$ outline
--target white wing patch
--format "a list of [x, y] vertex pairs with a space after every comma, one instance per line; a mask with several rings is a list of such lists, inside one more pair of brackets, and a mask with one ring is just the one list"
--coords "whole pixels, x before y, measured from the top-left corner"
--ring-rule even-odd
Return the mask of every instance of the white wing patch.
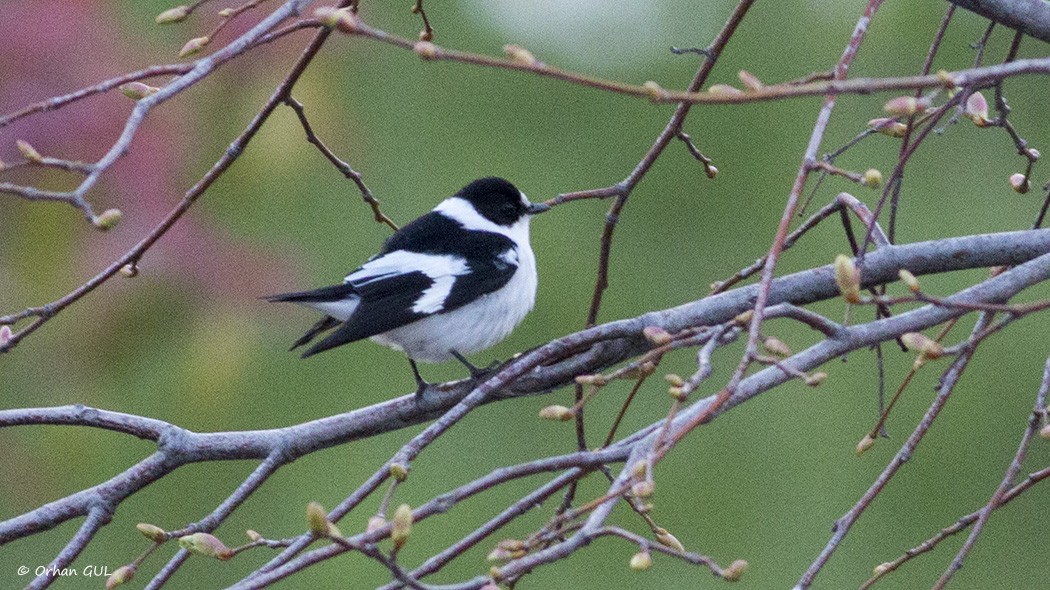
[[511, 266], [517, 267], [519, 260], [517, 250], [516, 248], [512, 248], [505, 251], [498, 255], [499, 259]]
[[457, 276], [466, 274], [469, 270], [465, 259], [451, 255], [439, 255], [397, 250], [366, 263], [345, 278], [345, 282], [362, 285], [393, 276], [417, 272], [422, 272], [434, 283], [422, 292], [411, 308], [413, 312], [421, 314], [433, 314], [442, 310], [445, 301], [451, 292]]

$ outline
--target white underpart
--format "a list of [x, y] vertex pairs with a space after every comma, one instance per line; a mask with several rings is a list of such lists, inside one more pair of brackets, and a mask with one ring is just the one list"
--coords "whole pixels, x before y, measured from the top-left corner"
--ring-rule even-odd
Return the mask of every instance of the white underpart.
[[[529, 245], [529, 215], [509, 227], [496, 224], [478, 214], [467, 201], [454, 197], [442, 202], [434, 209], [463, 224], [464, 228], [499, 233], [511, 239], [516, 247], [501, 255], [502, 260], [518, 267], [509, 282], [501, 288], [451, 312], [435, 314], [406, 325], [375, 336], [370, 340], [404, 352], [414, 360], [432, 363], [452, 360], [451, 349], [465, 355], [484, 350], [500, 342], [508, 336], [534, 306], [537, 286], [537, 274], [535, 257]], [[527, 199], [522, 195], [523, 202], [528, 204]]]
[[347, 321], [357, 308], [360, 302], [360, 298], [356, 296], [352, 296], [338, 301], [322, 302], [298, 302], [305, 306], [335, 318], [340, 321]]

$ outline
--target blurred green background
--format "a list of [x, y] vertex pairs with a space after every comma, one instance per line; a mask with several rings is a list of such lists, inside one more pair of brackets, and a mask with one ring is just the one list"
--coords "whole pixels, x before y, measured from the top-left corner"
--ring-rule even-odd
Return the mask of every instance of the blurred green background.
[[[296, 424], [411, 392], [413, 379], [403, 356], [367, 342], [303, 360], [285, 350], [316, 317], [304, 309], [259, 301], [262, 295], [335, 283], [377, 249], [390, 230], [374, 222], [357, 189], [307, 143], [291, 110], [280, 108], [238, 161], [143, 261], [137, 279], [115, 278], [0, 358], [0, 408], [81, 404], [154, 417], [197, 431], [268, 428]], [[504, 175], [535, 200], [619, 182], [632, 170], [670, 117], [672, 108], [515, 72], [422, 61], [408, 51], [335, 35], [295, 88], [319, 136], [363, 176], [391, 219], [404, 224], [479, 175]], [[742, 588], [789, 588], [827, 542], [831, 527], [879, 473], [930, 403], [941, 364], [917, 376], [888, 425], [892, 437], [858, 460], [853, 447], [876, 420], [875, 354], [863, 351], [826, 367], [830, 380], [815, 390], [795, 382], [761, 397], [693, 433], [657, 470], [654, 517], [687, 546], [726, 565], [739, 557], [751, 562]], [[603, 322], [692, 301], [767, 251], [822, 99], [808, 98], [772, 104], [694, 109], [684, 128], [721, 172], [712, 182], [680, 143], [672, 144], [631, 197], [616, 233]], [[250, 53], [150, 115], [130, 152], [89, 196], [98, 209], [119, 207], [125, 219], [112, 233], [98, 233], [68, 206], [0, 197], [0, 315], [55, 300], [94, 275], [143, 237], [220, 156], [274, 90], [312, 33], [302, 32]], [[1047, 348], [1046, 318], [1035, 316], [987, 342], [918, 452], [860, 521], [818, 579], [817, 588], [856, 588], [872, 570], [984, 504], [1002, 477], [1031, 410]], [[733, 1], [471, 1], [427, 5], [437, 44], [498, 56], [504, 43], [517, 43], [558, 67], [634, 83], [654, 80], [667, 88], [684, 88], [700, 63], [696, 55], [674, 56], [667, 47], [705, 46], [726, 20]], [[152, 64], [172, 62], [185, 40], [211, 31], [220, 5], [207, 5], [185, 23], [162, 28], [152, 22], [168, 2], [8, 2], [0, 7], [0, 113]], [[1024, 165], [1005, 133], [964, 122], [931, 139], [906, 171], [898, 236], [902, 242], [1030, 227], [1040, 204], [1039, 190], [1019, 196], [1006, 183]], [[539, 407], [572, 400], [567, 391], [488, 406], [475, 412], [420, 456], [396, 500], [414, 505], [502, 466], [575, 449], [573, 426], [538, 420]], [[0, 520], [111, 478], [152, 451], [152, 445], [118, 434], [78, 428], [24, 427], [0, 430]], [[586, 318], [607, 202], [584, 201], [558, 208], [532, 225], [542, 283], [536, 309], [506, 342], [473, 358], [481, 365], [580, 329]], [[727, 49], [709, 83], [734, 83], [741, 68], [771, 83], [826, 70], [837, 60], [865, 3], [810, 0], [757, 4]], [[334, 507], [420, 427], [317, 453], [282, 469], [216, 532], [230, 546], [243, 542], [246, 527], [277, 539], [302, 532], [307, 501]], [[201, 519], [256, 466], [245, 462], [188, 466], [130, 498], [74, 566], [126, 564], [147, 546], [133, 525], [144, 520], [171, 530]], [[1045, 485], [997, 512], [952, 588], [1034, 588], [1046, 582]], [[115, 92], [0, 129], [0, 160], [18, 160], [14, 139], [27, 139], [46, 155], [91, 161], [107, 150], [132, 106]], [[525, 578], [522, 588], [714, 587], [723, 583], [702, 570], [657, 555], [650, 572], [632, 572], [626, 563], [637, 548], [607, 537], [565, 561]], [[929, 1], [888, 4], [876, 15], [850, 76], [917, 74], [947, 4]], [[546, 479], [536, 478], [506, 485], [419, 526], [400, 560], [410, 566], [446, 546]], [[1016, 128], [1035, 148], [1050, 150], [1046, 80], [1030, 76], [1005, 84]], [[357, 555], [320, 564], [277, 588], [370, 588], [388, 581], [388, 572]], [[14, 567], [46, 565], [72, 535], [80, 521], [0, 548], [0, 588], [21, 587]], [[171, 587], [208, 588], [229, 585], [270, 557], [258, 549], [227, 563], [191, 558]], [[841, 96], [821, 153], [834, 150], [861, 131], [889, 96]], [[827, 263], [848, 247], [835, 221], [812, 233], [783, 259], [782, 273]], [[986, 21], [959, 11], [933, 69], [969, 68]], [[885, 589], [929, 587], [963, 542], [960, 536], [881, 583]], [[421, 24], [405, 2], [364, 2], [361, 16], [375, 27], [414, 38]], [[836, 161], [851, 170], [892, 169], [900, 143], [877, 135]], [[666, 389], [655, 381], [644, 387], [620, 432], [641, 427], [667, 413]], [[609, 386], [589, 409], [591, 441], [602, 438], [629, 388]], [[492, 539], [428, 581], [453, 583], [484, 572]], [[873, 206], [878, 193], [833, 177], [824, 183], [811, 210], [847, 190]], [[68, 189], [71, 177], [18, 170], [0, 173], [0, 180]], [[775, 321], [765, 329], [798, 350], [815, 342], [813, 332]], [[560, 499], [510, 525], [499, 538], [524, 536], [542, 525]], [[930, 292], [946, 294], [987, 274], [979, 271], [923, 280]], [[888, 388], [896, 388], [912, 361], [891, 345], [885, 349]], [[733, 346], [720, 353], [704, 394], [724, 383], [741, 350]], [[691, 374], [696, 356], [686, 351], [666, 359], [660, 371]], [[1002, 59], [1013, 33], [999, 28], [986, 51], [988, 64]], [[140, 569], [139, 588], [173, 552], [166, 546]], [[461, 366], [423, 366], [430, 380], [462, 378]], [[339, 524], [344, 532], [361, 529], [378, 499]], [[1028, 472], [1047, 465], [1046, 443], [1037, 441], [1029, 454]], [[641, 531], [639, 519], [619, 507], [610, 522]], [[597, 477], [581, 487], [580, 499], [599, 496], [606, 487]], [[101, 580], [66, 579], [54, 588], [102, 587]], [[1026, 38], [1022, 56], [1045, 56], [1047, 46]], [[814, 307], [841, 319], [839, 302]], [[215, 39], [214, 48], [232, 39], [235, 26]]]

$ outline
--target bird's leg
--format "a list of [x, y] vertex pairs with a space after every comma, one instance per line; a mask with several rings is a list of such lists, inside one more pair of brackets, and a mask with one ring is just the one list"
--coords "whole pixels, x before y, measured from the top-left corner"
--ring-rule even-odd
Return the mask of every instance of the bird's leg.
[[489, 375], [496, 367], [500, 365], [499, 361], [495, 361], [487, 367], [483, 369], [475, 366], [471, 363], [462, 355], [454, 349], [449, 351], [455, 358], [468, 368], [471, 375], [471, 378], [477, 381]]
[[429, 384], [420, 376], [417, 365], [413, 359], [409, 358], [410, 365], [413, 371], [417, 386], [416, 396], [417, 400], [421, 400]]

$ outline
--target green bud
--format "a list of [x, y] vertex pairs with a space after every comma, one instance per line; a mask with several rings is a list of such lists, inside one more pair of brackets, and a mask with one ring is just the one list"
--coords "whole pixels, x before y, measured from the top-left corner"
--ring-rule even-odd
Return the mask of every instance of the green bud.
[[185, 20], [191, 12], [189, 6], [185, 5], [181, 5], [164, 11], [156, 16], [155, 21], [158, 24], [168, 24], [181, 22]]
[[643, 335], [649, 342], [655, 346], [659, 346], [667, 344], [672, 341], [672, 337], [666, 330], [659, 326], [648, 326], [643, 329]]
[[883, 182], [883, 175], [879, 170], [872, 168], [866, 171], [863, 176], [863, 184], [868, 187], [873, 189], [878, 187]]
[[233, 552], [216, 537], [210, 534], [201, 532], [185, 536], [179, 538], [179, 543], [180, 547], [198, 555], [209, 557], [213, 557], [222, 561], [227, 561], [233, 557]]
[[23, 140], [16, 140], [16, 146], [17, 148], [29, 162], [38, 163], [43, 159], [42, 155], [31, 145], [27, 142]]
[[203, 36], [201, 37], [193, 38], [187, 42], [179, 52], [179, 57], [187, 57], [199, 53], [210, 41], [209, 37]]
[[327, 514], [323, 507], [318, 502], [310, 502], [307, 506], [306, 514], [308, 526], [312, 534], [316, 537], [327, 537], [329, 534], [329, 525], [331, 524], [327, 518]]
[[159, 88], [154, 87], [140, 82], [129, 82], [118, 87], [125, 96], [136, 101], [151, 95], [159, 91]]
[[389, 473], [396, 481], [401, 482], [405, 481], [407, 479], [409, 472], [409, 467], [401, 463], [394, 462], [389, 467]]
[[156, 543], [164, 543], [167, 539], [166, 532], [161, 528], [155, 525], [147, 523], [138, 523], [136, 527], [145, 537]]
[[394, 544], [395, 551], [399, 549], [405, 545], [411, 533], [413, 518], [411, 507], [407, 504], [402, 504], [396, 509], [392, 518], [391, 537]]
[[685, 552], [685, 548], [679, 540], [665, 529], [661, 527], [657, 527], [654, 532], [655, 537], [657, 541], [666, 546], [677, 550], [681, 552]]
[[834, 267], [834, 271], [835, 281], [843, 298], [849, 303], [854, 304], [861, 303], [860, 288], [860, 272], [850, 257], [840, 254], [835, 258]]
[[109, 576], [105, 583], [106, 590], [113, 590], [125, 583], [129, 582], [133, 579], [136, 569], [133, 565], [128, 564], [120, 567]]
[[857, 457], [861, 456], [868, 450], [874, 446], [875, 442], [873, 438], [869, 435], [865, 435], [857, 445], [856, 449], [856, 453]]
[[730, 582], [735, 582], [740, 580], [748, 566], [748, 562], [746, 560], [738, 559], [731, 563], [728, 567], [723, 570], [723, 579]]
[[569, 408], [559, 405], [550, 405], [540, 410], [539, 415], [541, 418], [554, 421], [567, 421], [573, 419], [575, 413]]
[[647, 551], [641, 551], [632, 556], [630, 563], [631, 570], [642, 571], [649, 569], [652, 565], [652, 559], [650, 553]]
[[92, 222], [95, 226], [95, 227], [103, 231], [109, 231], [118, 225], [122, 218], [122, 212], [118, 209], [112, 208], [104, 211], [100, 215], [93, 217]]

